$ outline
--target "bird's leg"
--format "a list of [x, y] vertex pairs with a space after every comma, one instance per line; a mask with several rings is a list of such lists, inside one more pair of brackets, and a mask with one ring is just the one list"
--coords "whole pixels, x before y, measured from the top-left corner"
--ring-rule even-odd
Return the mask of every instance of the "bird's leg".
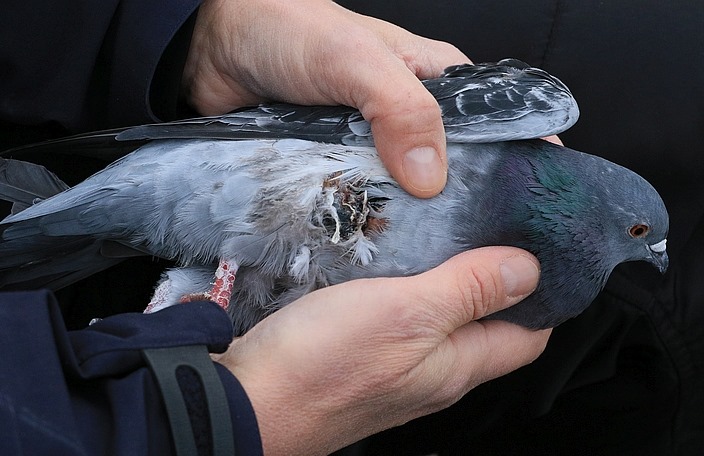
[[227, 260], [221, 259], [215, 274], [215, 281], [211, 293], [211, 300], [215, 302], [227, 311], [229, 305], [237, 270], [239, 266], [234, 260]]
[[205, 300], [213, 301], [225, 310], [228, 309], [235, 279], [239, 265], [233, 260], [229, 260], [221, 259], [215, 272], [215, 278], [212, 289], [208, 292], [202, 293], [196, 293], [184, 295], [180, 300], [181, 303]]

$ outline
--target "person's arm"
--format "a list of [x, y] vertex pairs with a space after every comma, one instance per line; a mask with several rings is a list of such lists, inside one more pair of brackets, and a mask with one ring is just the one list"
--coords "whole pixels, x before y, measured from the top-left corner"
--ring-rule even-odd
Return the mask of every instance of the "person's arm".
[[[216, 428], [209, 418], [208, 386], [224, 386], [225, 402], [211, 406], [221, 417], [229, 415], [224, 433], [234, 444], [236, 454], [261, 454], [261, 444], [254, 412], [241, 386], [225, 368], [209, 359], [207, 351], [223, 351], [231, 341], [232, 329], [228, 316], [214, 303], [190, 303], [151, 315], [125, 314], [107, 318], [83, 330], [66, 332], [58, 306], [49, 292], [0, 293], [0, 426], [0, 446], [5, 454], [144, 455], [148, 454], [163, 455], [174, 454], [174, 433], [190, 435], [200, 454], [210, 454], [215, 439], [211, 430]], [[202, 383], [191, 369], [178, 370], [160, 369], [165, 376], [174, 373], [179, 385], [176, 395], [183, 398], [186, 412], [176, 431], [172, 432], [161, 389], [155, 378], [154, 369], [148, 367], [145, 349], [172, 350], [185, 346], [202, 348], [200, 357], [189, 355], [178, 361], [187, 364], [208, 363], [212, 375], [209, 382]]]

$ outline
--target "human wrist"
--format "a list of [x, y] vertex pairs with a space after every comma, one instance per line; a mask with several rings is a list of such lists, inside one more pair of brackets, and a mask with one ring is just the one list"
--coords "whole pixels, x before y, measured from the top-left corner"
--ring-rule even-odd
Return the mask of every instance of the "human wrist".
[[304, 454], [308, 455], [327, 454], [341, 447], [336, 441], [334, 434], [344, 430], [332, 424], [337, 420], [332, 419], [331, 406], [328, 399], [333, 393], [318, 394], [315, 387], [309, 388], [297, 382], [295, 378], [280, 378], [269, 370], [266, 374], [259, 373], [250, 366], [235, 366], [231, 356], [224, 364], [237, 378], [248, 397], [256, 416], [264, 454], [269, 455], [285, 455]]

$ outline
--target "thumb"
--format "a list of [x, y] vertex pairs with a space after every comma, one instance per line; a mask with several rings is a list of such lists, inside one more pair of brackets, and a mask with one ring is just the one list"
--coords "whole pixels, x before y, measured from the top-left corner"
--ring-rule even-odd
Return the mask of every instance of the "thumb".
[[[425, 283], [433, 283], [432, 287], [419, 288], [418, 292], [425, 292], [426, 296], [419, 296], [422, 301], [437, 303], [429, 312], [437, 314], [431, 317], [436, 321], [444, 323], [442, 330], [448, 334], [472, 321], [477, 320], [517, 303], [533, 292], [537, 286], [540, 273], [539, 265], [536, 258], [526, 251], [512, 247], [484, 247], [465, 252], [452, 258], [438, 267], [423, 274]], [[443, 293], [442, 299], [438, 299], [438, 293]]]
[[360, 112], [370, 122], [376, 147], [385, 166], [400, 186], [414, 196], [428, 198], [436, 195], [444, 188], [447, 177], [447, 168], [445, 135], [439, 106], [434, 98], [413, 74], [403, 67], [397, 77], [386, 77], [387, 84], [378, 85], [374, 95], [370, 97], [368, 103], [360, 103]]

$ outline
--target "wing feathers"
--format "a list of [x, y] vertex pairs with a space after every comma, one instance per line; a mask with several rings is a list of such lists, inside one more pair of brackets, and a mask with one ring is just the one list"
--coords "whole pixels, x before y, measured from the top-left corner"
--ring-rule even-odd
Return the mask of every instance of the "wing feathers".
[[36, 202], [50, 197], [67, 189], [67, 185], [54, 174], [42, 166], [30, 163], [9, 159], [0, 158], [0, 199], [13, 203], [12, 214], [16, 213], [30, 206]]
[[[453, 142], [482, 143], [509, 140], [539, 138], [562, 132], [575, 124], [579, 114], [577, 105], [569, 90], [561, 81], [542, 70], [531, 67], [516, 59], [506, 59], [497, 63], [450, 66], [441, 77], [423, 81], [424, 85], [436, 98], [441, 109], [448, 140]], [[225, 140], [293, 138], [337, 144], [366, 146], [373, 145], [370, 126], [356, 109], [342, 106], [298, 106], [283, 104], [267, 104], [219, 116], [206, 117], [86, 134], [17, 149], [13, 154], [69, 148], [77, 154], [115, 159], [117, 154], [126, 154], [149, 140], [168, 139], [216, 139]]]

